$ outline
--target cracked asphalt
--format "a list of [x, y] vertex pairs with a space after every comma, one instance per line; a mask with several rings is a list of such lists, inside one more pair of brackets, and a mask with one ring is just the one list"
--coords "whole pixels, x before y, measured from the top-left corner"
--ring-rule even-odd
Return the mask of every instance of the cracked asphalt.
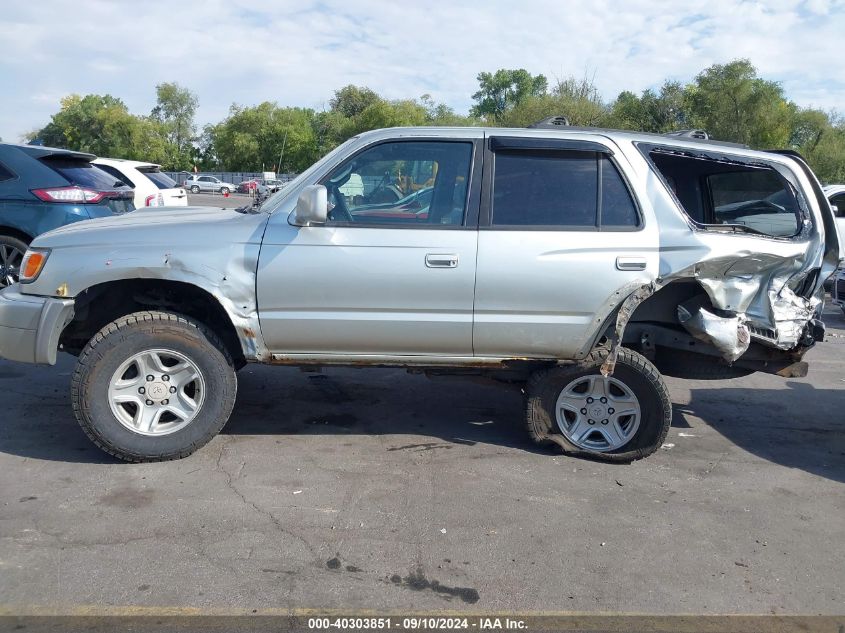
[[222, 434], [189, 459], [161, 464], [132, 465], [116, 462], [91, 445], [74, 421], [69, 402], [70, 356], [51, 369], [0, 361], [0, 383], [4, 399], [0, 425], [0, 608], [112, 606], [162, 607], [466, 611], [664, 613], [842, 614], [845, 591], [845, 321], [840, 311], [827, 310], [830, 338], [810, 352], [811, 371], [807, 379], [785, 379], [760, 374], [731, 381], [708, 382], [667, 379], [676, 411], [666, 446], [655, 455], [632, 465], [604, 465], [533, 448], [523, 432], [520, 392], [465, 378], [431, 379], [397, 370], [334, 369], [314, 375], [287, 368], [249, 366], [239, 374], [240, 392], [234, 415]]

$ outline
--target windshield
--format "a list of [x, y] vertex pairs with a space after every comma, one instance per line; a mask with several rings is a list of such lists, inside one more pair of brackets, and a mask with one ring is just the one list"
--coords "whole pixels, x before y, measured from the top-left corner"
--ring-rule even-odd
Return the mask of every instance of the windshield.
[[277, 192], [262, 203], [256, 210], [256, 212], [274, 213], [282, 201], [286, 198], [288, 194], [296, 189], [306, 182], [327, 162], [329, 162], [339, 154], [345, 151], [347, 146], [357, 141], [358, 137], [354, 136], [327, 154]]

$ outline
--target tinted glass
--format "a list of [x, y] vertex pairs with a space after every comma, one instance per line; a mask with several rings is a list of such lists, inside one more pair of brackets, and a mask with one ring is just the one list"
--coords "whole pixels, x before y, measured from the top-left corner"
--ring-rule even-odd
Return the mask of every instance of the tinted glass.
[[745, 169], [736, 171], [709, 175], [707, 179], [711, 198], [715, 223], [746, 226], [758, 232], [773, 236], [791, 236], [797, 234], [799, 227], [799, 210], [796, 198], [791, 189], [773, 169]]
[[836, 217], [841, 218], [845, 218], [845, 193], [831, 197], [830, 204], [838, 208], [834, 212]]
[[601, 223], [602, 227], [635, 227], [639, 225], [639, 217], [631, 195], [626, 185], [616, 167], [610, 159], [602, 157], [602, 192]]
[[174, 180], [165, 174], [157, 170], [143, 168], [139, 168], [139, 171], [147, 177], [160, 189], [166, 189], [173, 188], [178, 186]]
[[368, 149], [337, 167], [323, 182], [328, 191], [330, 211], [329, 218], [331, 222], [352, 224], [460, 226], [463, 222], [472, 154], [472, 143], [426, 141], [385, 143]]
[[0, 165], [0, 181], [10, 180], [16, 176], [11, 172], [11, 171], [1, 164]]
[[40, 159], [45, 164], [59, 173], [72, 184], [102, 191], [109, 191], [128, 186], [121, 180], [88, 162], [64, 158], [48, 158]]
[[595, 227], [597, 216], [597, 161], [594, 155], [570, 152], [549, 152], [534, 154], [519, 152], [500, 152], [495, 154], [495, 168], [492, 213], [492, 225], [499, 226]]
[[128, 178], [128, 177], [113, 166], [107, 165], [98, 164], [97, 167], [102, 170], [112, 175], [117, 179], [125, 183], [129, 186], [133, 188], [137, 185]]

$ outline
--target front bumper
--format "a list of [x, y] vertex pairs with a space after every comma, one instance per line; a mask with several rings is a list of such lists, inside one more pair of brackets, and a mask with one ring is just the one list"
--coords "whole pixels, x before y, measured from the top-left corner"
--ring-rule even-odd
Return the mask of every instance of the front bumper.
[[19, 292], [19, 285], [13, 285], [0, 291], [0, 358], [15, 361], [53, 365], [56, 361], [59, 338], [62, 331], [74, 316], [74, 300], [26, 295]]

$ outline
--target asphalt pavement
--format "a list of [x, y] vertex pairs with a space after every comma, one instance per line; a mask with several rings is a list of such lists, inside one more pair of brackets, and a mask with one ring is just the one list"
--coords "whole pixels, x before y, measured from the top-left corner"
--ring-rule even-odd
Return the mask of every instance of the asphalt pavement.
[[116, 609], [334, 609], [623, 613], [842, 614], [845, 577], [845, 323], [841, 311], [828, 309], [829, 339], [809, 352], [810, 376], [797, 380], [759, 374], [726, 382], [667, 380], [674, 405], [673, 427], [662, 450], [632, 465], [607, 465], [534, 448], [522, 428], [521, 393], [467, 378], [432, 379], [392, 369], [330, 369], [319, 375], [288, 368], [248, 366], [239, 373], [240, 392], [232, 419], [219, 437], [191, 457], [168, 463], [132, 465], [113, 460], [91, 444], [74, 421], [68, 396], [74, 359], [64, 355], [53, 369], [0, 361], [4, 402], [0, 425], [0, 614], [43, 608], [71, 610], [99, 604]]

